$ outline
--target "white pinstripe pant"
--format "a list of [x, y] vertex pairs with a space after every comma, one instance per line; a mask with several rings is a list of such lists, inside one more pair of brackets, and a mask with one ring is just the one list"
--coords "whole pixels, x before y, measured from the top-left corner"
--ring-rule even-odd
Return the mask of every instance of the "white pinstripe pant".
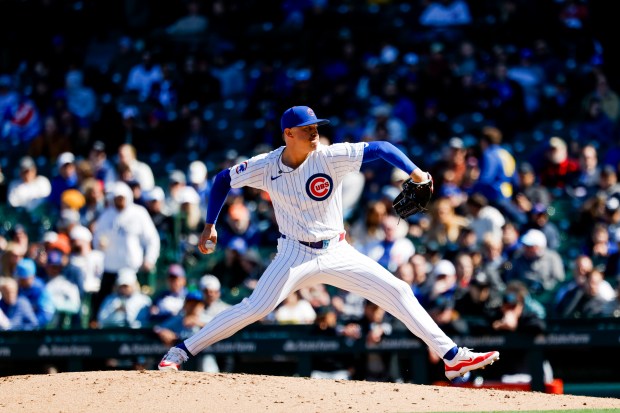
[[424, 341], [440, 358], [456, 345], [436, 324], [416, 299], [409, 285], [396, 277], [377, 263], [356, 250], [345, 241], [338, 242], [326, 249], [314, 249], [302, 245], [296, 240], [278, 239], [278, 252], [272, 262], [261, 276], [251, 296], [220, 313], [193, 336], [184, 341], [185, 346], [194, 355], [211, 345], [232, 335], [244, 327], [265, 317], [272, 311], [289, 295], [298, 289], [322, 283], [334, 286], [357, 294], [373, 302], [403, 322], [412, 333]]

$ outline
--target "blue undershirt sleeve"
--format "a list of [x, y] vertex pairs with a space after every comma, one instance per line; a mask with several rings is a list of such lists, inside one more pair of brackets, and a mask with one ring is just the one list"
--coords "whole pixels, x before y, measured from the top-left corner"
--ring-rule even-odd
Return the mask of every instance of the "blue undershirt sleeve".
[[229, 169], [224, 169], [216, 175], [212, 189], [211, 188], [207, 209], [206, 223], [215, 224], [227, 196], [231, 188], [231, 178]]
[[410, 175], [412, 171], [416, 169], [417, 167], [404, 153], [392, 144], [386, 141], [374, 141], [368, 143], [366, 147], [365, 145], [362, 163], [365, 163], [376, 160], [381, 158]]

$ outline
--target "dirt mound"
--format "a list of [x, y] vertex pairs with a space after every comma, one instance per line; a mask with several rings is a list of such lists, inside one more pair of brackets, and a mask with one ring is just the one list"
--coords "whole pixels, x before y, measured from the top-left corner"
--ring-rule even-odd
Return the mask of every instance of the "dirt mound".
[[0, 378], [0, 411], [15, 412], [202, 412], [250, 413], [269, 412], [396, 412], [536, 410], [547, 410], [620, 408], [620, 399], [601, 398], [481, 389], [473, 389], [382, 383], [237, 374], [212, 374], [193, 372], [166, 373], [155, 371], [100, 371], [90, 372], [13, 376]]

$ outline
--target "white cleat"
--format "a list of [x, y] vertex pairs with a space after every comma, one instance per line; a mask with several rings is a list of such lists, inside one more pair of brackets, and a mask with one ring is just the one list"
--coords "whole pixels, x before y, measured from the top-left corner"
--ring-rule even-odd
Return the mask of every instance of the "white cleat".
[[483, 369], [488, 365], [492, 364], [499, 359], [499, 352], [494, 351], [483, 353], [476, 353], [465, 347], [460, 347], [456, 356], [451, 360], [444, 360], [445, 366], [445, 374], [448, 379], [452, 380], [470, 371], [478, 369]]
[[176, 347], [171, 347], [168, 351], [164, 356], [158, 365], [158, 369], [161, 371], [178, 371], [183, 362], [187, 361], [189, 357], [184, 350]]

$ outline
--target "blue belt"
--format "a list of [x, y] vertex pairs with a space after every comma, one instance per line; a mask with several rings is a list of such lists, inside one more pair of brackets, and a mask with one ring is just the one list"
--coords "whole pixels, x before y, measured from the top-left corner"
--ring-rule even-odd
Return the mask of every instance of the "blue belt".
[[[299, 243], [305, 246], [315, 249], [324, 249], [328, 248], [328, 247], [332, 241], [335, 241], [335, 239], [329, 239], [327, 240], [318, 241], [314, 242], [310, 242], [302, 241], [298, 240]], [[339, 236], [337, 242], [339, 242], [345, 239], [345, 233], [343, 232], [339, 234]], [[282, 234], [281, 235], [283, 239], [287, 239], [286, 235]]]

